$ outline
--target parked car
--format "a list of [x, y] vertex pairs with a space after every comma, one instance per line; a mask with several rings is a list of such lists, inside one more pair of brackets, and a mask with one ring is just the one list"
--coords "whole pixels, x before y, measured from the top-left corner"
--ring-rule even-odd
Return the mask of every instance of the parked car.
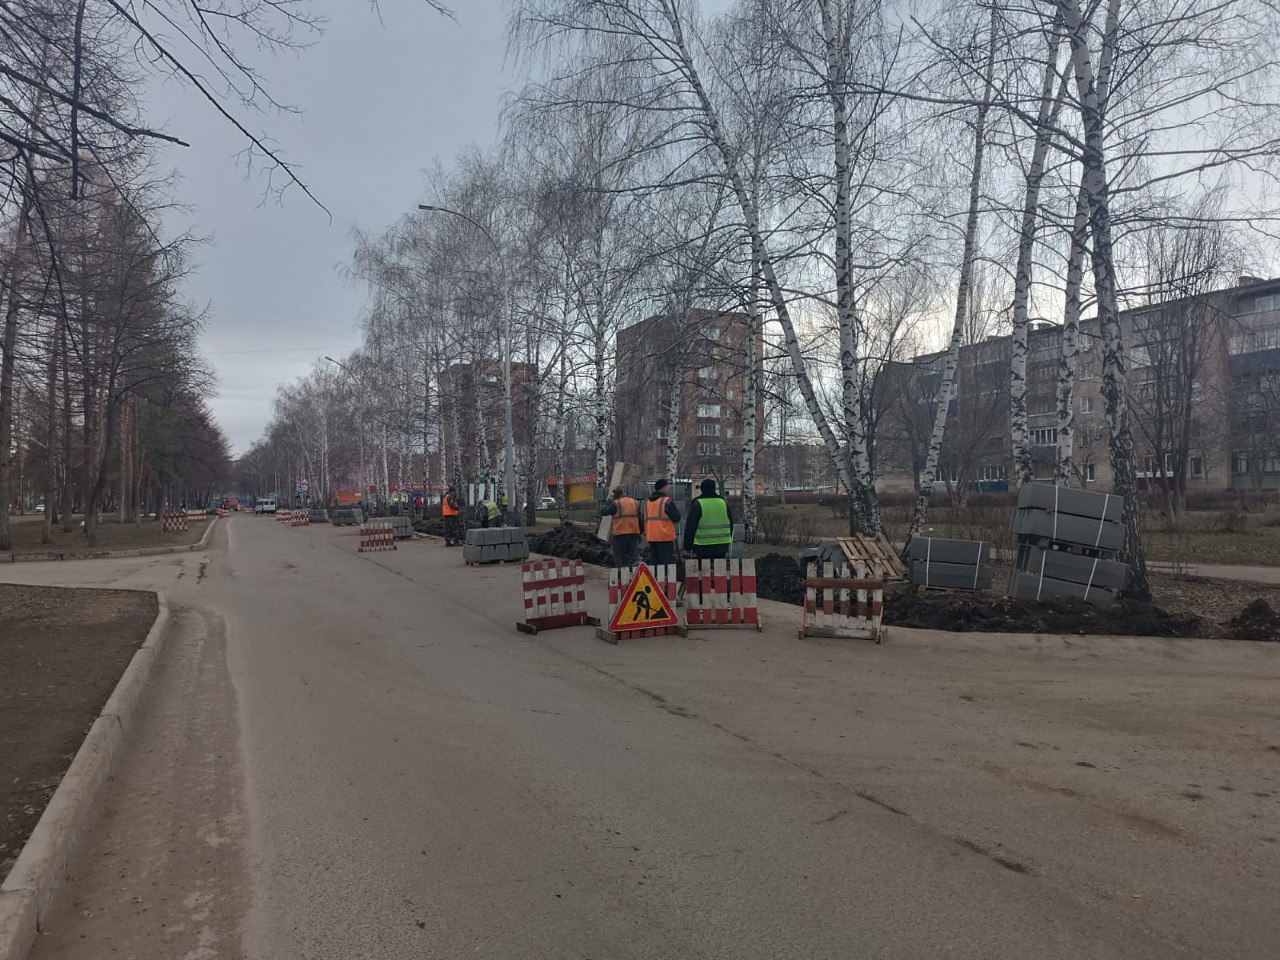
[[554, 497], [548, 496], [542, 496], [538, 503], [538, 509], [545, 510], [555, 509], [556, 505], [556, 501]]
[[38, 514], [42, 514], [46, 512], [46, 508], [44, 503], [37, 503], [34, 508], [34, 512]]
[[277, 505], [275, 500], [265, 499], [260, 499], [256, 501], [255, 509], [255, 513], [260, 514], [274, 514], [277, 510]]

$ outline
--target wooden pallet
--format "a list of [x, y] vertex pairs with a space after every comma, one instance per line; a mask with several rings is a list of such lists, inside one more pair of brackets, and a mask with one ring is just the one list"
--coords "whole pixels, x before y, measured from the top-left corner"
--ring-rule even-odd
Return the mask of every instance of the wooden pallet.
[[481, 566], [515, 564], [521, 564], [527, 561], [528, 558], [520, 559], [496, 559], [484, 561], [463, 561], [468, 566]]
[[870, 576], [884, 580], [902, 580], [907, 578], [907, 567], [882, 533], [872, 537], [861, 534], [835, 538], [845, 556], [856, 571], [864, 568]]
[[600, 618], [583, 613], [575, 613], [549, 616], [516, 622], [516, 628], [521, 632], [531, 635], [536, 635], [540, 629], [552, 629], [576, 626], [600, 626]]

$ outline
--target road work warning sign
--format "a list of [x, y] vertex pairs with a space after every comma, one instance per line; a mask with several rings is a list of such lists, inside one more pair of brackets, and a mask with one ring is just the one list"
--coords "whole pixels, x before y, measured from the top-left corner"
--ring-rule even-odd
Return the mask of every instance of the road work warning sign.
[[610, 623], [609, 630], [615, 632], [663, 627], [678, 626], [679, 620], [673, 608], [646, 565], [642, 563], [624, 594]]

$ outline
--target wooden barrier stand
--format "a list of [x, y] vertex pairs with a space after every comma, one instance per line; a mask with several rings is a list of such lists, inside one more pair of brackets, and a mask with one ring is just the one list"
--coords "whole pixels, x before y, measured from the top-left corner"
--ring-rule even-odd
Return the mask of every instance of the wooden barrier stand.
[[684, 600], [688, 629], [747, 628], [762, 629], [759, 621], [755, 563], [754, 559], [740, 559], [694, 560], [686, 560]]
[[610, 572], [609, 593], [610, 622], [607, 629], [601, 627], [597, 629], [597, 638], [615, 644], [625, 638], [673, 635], [687, 636], [689, 630], [680, 621], [676, 606], [679, 585], [677, 565], [672, 564], [650, 567], [642, 562], [637, 568], [615, 568]]
[[582, 560], [551, 560], [522, 563], [522, 586], [525, 620], [516, 622], [517, 629], [524, 633], [535, 634], [542, 630], [573, 626], [598, 625], [600, 621], [587, 613], [584, 570]]
[[811, 563], [805, 583], [805, 600], [800, 637], [830, 637], [872, 639], [877, 643], [883, 643], [883, 580], [859, 576], [847, 577], [835, 576], [832, 564], [824, 563], [820, 572]]

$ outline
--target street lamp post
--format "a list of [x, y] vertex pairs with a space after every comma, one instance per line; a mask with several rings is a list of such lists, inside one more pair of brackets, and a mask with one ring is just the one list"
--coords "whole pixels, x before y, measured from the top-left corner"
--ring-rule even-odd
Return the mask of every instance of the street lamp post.
[[466, 214], [447, 208], [432, 205], [418, 204], [419, 210], [449, 214], [468, 222], [482, 233], [494, 248], [501, 277], [501, 359], [504, 396], [504, 489], [506, 497], [506, 523], [519, 526], [515, 484], [512, 369], [511, 298], [510, 280], [501, 247], [487, 228]]

